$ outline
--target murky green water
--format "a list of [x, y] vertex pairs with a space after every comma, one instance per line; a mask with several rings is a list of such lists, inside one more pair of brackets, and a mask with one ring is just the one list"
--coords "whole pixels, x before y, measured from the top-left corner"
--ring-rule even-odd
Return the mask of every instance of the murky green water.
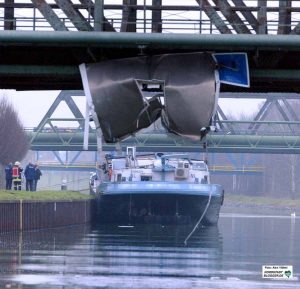
[[[233, 215], [223, 214], [220, 218], [218, 227], [200, 228], [184, 247], [183, 241], [193, 228], [181, 227], [125, 227], [121, 228], [109, 227], [93, 228], [89, 226], [80, 226], [55, 230], [28, 232], [21, 234], [0, 234], [0, 288], [52, 288], [56, 289], [97, 288], [181, 288], [289, 288], [300, 288], [300, 219], [290, 217]], [[293, 265], [294, 273], [293, 280], [282, 281], [261, 279], [262, 265]]]

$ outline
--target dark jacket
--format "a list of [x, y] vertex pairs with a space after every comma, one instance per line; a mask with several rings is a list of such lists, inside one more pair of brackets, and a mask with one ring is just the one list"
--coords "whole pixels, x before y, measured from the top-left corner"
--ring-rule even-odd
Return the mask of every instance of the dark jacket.
[[35, 168], [33, 164], [30, 163], [26, 166], [24, 174], [27, 181], [28, 180], [34, 180], [35, 178]]
[[42, 174], [39, 168], [35, 168], [35, 180], [39, 180], [41, 178], [39, 177], [43, 175]]
[[12, 180], [12, 166], [13, 165], [9, 164], [5, 167], [5, 172], [6, 180]]

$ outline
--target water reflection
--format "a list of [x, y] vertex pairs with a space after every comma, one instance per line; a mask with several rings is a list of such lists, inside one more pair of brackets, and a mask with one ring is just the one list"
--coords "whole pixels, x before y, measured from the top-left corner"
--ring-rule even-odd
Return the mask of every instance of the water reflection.
[[56, 230], [38, 231], [19, 234], [8, 234], [0, 235], [0, 288], [17, 288], [21, 289], [34, 288], [53, 288], [57, 289], [94, 288], [202, 288], [300, 288], [297, 281], [288, 282], [261, 280], [261, 266], [269, 264], [294, 265], [295, 275], [299, 276], [296, 268], [300, 268], [299, 219], [292, 220], [283, 218], [224, 215], [220, 218], [219, 227], [200, 228], [184, 247], [184, 240], [193, 228], [184, 226], [174, 227], [149, 226], [133, 227], [97, 227], [81, 226]]
[[43, 265], [47, 262], [51, 262], [53, 259], [53, 252], [65, 251], [70, 246], [74, 245], [79, 239], [84, 237], [85, 233], [90, 230], [89, 226], [76, 226], [62, 229], [45, 230], [16, 233], [5, 233], [0, 235], [0, 256], [1, 276], [4, 281], [0, 283], [0, 288], [27, 288], [19, 285], [16, 287], [14, 283], [5, 281], [12, 279], [17, 274], [22, 274], [22, 268], [24, 264], [26, 265], [29, 263], [39, 264]]
[[116, 228], [112, 229], [102, 228], [97, 231], [97, 242], [94, 248], [97, 252], [105, 253], [105, 260], [97, 260], [95, 264], [106, 267], [103, 272], [118, 275], [145, 276], [184, 277], [190, 277], [194, 276], [201, 277], [208, 276], [212, 268], [208, 269], [208, 264], [214, 265], [214, 270], [218, 270], [220, 266], [220, 262], [216, 261], [222, 257], [222, 240], [217, 227], [201, 228], [190, 241], [186, 247], [182, 244], [192, 228], [188, 227], [156, 227], [148, 226], [146, 227], [139, 227], [130, 229], [126, 228]]

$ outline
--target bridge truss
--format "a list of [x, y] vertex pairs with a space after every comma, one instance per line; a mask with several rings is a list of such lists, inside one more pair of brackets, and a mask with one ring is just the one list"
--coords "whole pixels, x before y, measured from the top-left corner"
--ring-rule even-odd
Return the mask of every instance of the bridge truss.
[[[146, 152], [161, 151], [209, 152], [226, 153], [283, 153], [292, 154], [300, 152], [300, 126], [299, 113], [300, 105], [295, 105], [300, 98], [300, 94], [294, 93], [287, 93], [283, 94], [277, 93], [264, 94], [248, 93], [221, 93], [220, 98], [262, 98], [264, 101], [261, 107], [251, 120], [230, 120], [226, 115], [220, 106], [218, 106], [218, 112], [215, 121], [217, 131], [209, 133], [206, 138], [201, 141], [194, 141], [171, 134], [163, 130], [159, 129], [148, 130], [137, 134], [123, 141], [119, 144], [103, 144], [104, 151], [113, 151], [121, 148], [125, 150], [126, 146], [136, 146], [138, 150]], [[83, 91], [62, 91], [58, 96], [38, 126], [32, 130], [27, 131], [28, 136], [32, 150], [43, 151], [79, 151], [83, 150], [84, 117], [71, 96], [83, 95]], [[52, 116], [55, 110], [61, 102], [65, 102], [75, 117], [70, 118], [53, 118]], [[93, 151], [97, 150], [96, 134], [91, 126], [89, 137], [89, 145], [88, 150]]]
[[[172, 151], [181, 151], [195, 153], [213, 152], [225, 153], [228, 165], [221, 165], [216, 154], [210, 154], [211, 171], [215, 174], [225, 173], [234, 174], [261, 174], [263, 171], [256, 153], [298, 153], [300, 144], [299, 135], [300, 122], [297, 117], [296, 107], [290, 101], [297, 101], [300, 95], [288, 93], [282, 94], [276, 93], [268, 94], [222, 93], [220, 98], [237, 98], [241, 99], [257, 98], [264, 99], [264, 103], [251, 120], [230, 120], [219, 105], [216, 121], [217, 132], [212, 133], [203, 141], [191, 141], [159, 130], [155, 130], [137, 134], [118, 145], [104, 144], [103, 148], [107, 153], [118, 149], [125, 150], [126, 146], [136, 146], [139, 152]], [[43, 170], [65, 170], [70, 171], [74, 170], [89, 171], [93, 170], [98, 159], [97, 152], [97, 147], [94, 129], [91, 126], [89, 141], [89, 151], [95, 151], [94, 159], [87, 163], [78, 162], [83, 153], [83, 143], [84, 117], [72, 97], [84, 95], [83, 91], [62, 91], [56, 99], [37, 127], [27, 131], [32, 150], [36, 151], [36, 159], [39, 160], [39, 154], [43, 151], [52, 151], [56, 159], [55, 163], [42, 163]], [[53, 118], [55, 111], [62, 102], [68, 106], [74, 116], [70, 118]], [[271, 117], [282, 120], [273, 121]], [[59, 152], [66, 151], [62, 156]], [[243, 153], [250, 153], [246, 157]]]
[[[253, 119], [238, 122], [229, 118], [219, 106], [218, 117], [215, 121], [218, 131], [210, 135], [202, 142], [192, 142], [157, 131], [139, 134], [126, 141], [124, 145], [135, 145], [145, 151], [152, 150], [242, 153], [246, 152], [273, 153], [299, 153], [300, 148], [298, 111], [293, 102], [300, 97], [300, 40], [297, 36], [300, 32], [300, 1], [296, 0], [281, 1], [273, 0], [200, 0], [172, 1], [172, 5], [162, 0], [122, 0], [113, 4], [108, 0], [4, 0], [0, 5], [0, 66], [1, 88], [24, 90], [58, 89], [63, 90], [83, 90], [78, 65], [82, 63], [98, 62], [102, 60], [165, 53], [204, 51], [239, 51], [248, 52], [251, 88], [237, 88], [222, 84], [221, 91], [221, 98], [261, 98], [266, 101]], [[77, 151], [79, 156], [82, 146], [83, 117], [66, 95], [64, 100], [70, 107], [78, 124], [78, 128], [66, 132], [52, 123], [66, 120], [51, 120], [51, 110], [38, 127], [28, 133], [32, 150]], [[89, 150], [96, 150], [95, 134], [91, 130]], [[280, 116], [275, 120], [268, 114], [275, 109]], [[115, 150], [115, 145], [104, 145], [105, 150]]]
[[[300, 32], [300, 2], [296, 0], [282, 1], [268, 0], [204, 0], [172, 1], [172, 6], [161, 0], [132, 0], [114, 1], [114, 5], [108, 0], [54, 0], [5, 0], [0, 5], [0, 36], [1, 63], [0, 67], [1, 87], [24, 90], [43, 89], [82, 89], [78, 65], [108, 59], [165, 53], [200, 51], [244, 51], [248, 53], [251, 83], [251, 89], [239, 88], [243, 92], [300, 92], [300, 41], [297, 36]], [[222, 92], [234, 92], [238, 89], [223, 84]]]

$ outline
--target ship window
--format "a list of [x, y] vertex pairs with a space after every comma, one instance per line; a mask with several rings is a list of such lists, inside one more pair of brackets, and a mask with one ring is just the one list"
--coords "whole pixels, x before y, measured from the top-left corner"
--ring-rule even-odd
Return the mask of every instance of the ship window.
[[113, 170], [115, 170], [122, 169], [126, 167], [126, 159], [115, 159], [113, 160], [112, 161], [112, 166], [111, 166]]
[[117, 182], [121, 182], [122, 178], [122, 174], [118, 173], [117, 176]]
[[208, 183], [208, 179], [207, 176], [203, 176], [205, 177], [201, 179], [201, 184], [207, 184]]
[[156, 83], [152, 82], [154, 83], [142, 83], [142, 91], [145, 92], [163, 92], [163, 87], [162, 83]]
[[193, 169], [197, 170], [206, 171], [207, 169], [206, 165], [203, 163], [195, 163], [197, 164], [193, 164]]
[[142, 174], [141, 179], [141, 181], [151, 181], [152, 180], [152, 176], [143, 176]]
[[184, 168], [189, 168], [189, 164], [187, 163], [185, 163], [184, 166]]
[[181, 162], [178, 163], [178, 168], [183, 168], [183, 163]]

